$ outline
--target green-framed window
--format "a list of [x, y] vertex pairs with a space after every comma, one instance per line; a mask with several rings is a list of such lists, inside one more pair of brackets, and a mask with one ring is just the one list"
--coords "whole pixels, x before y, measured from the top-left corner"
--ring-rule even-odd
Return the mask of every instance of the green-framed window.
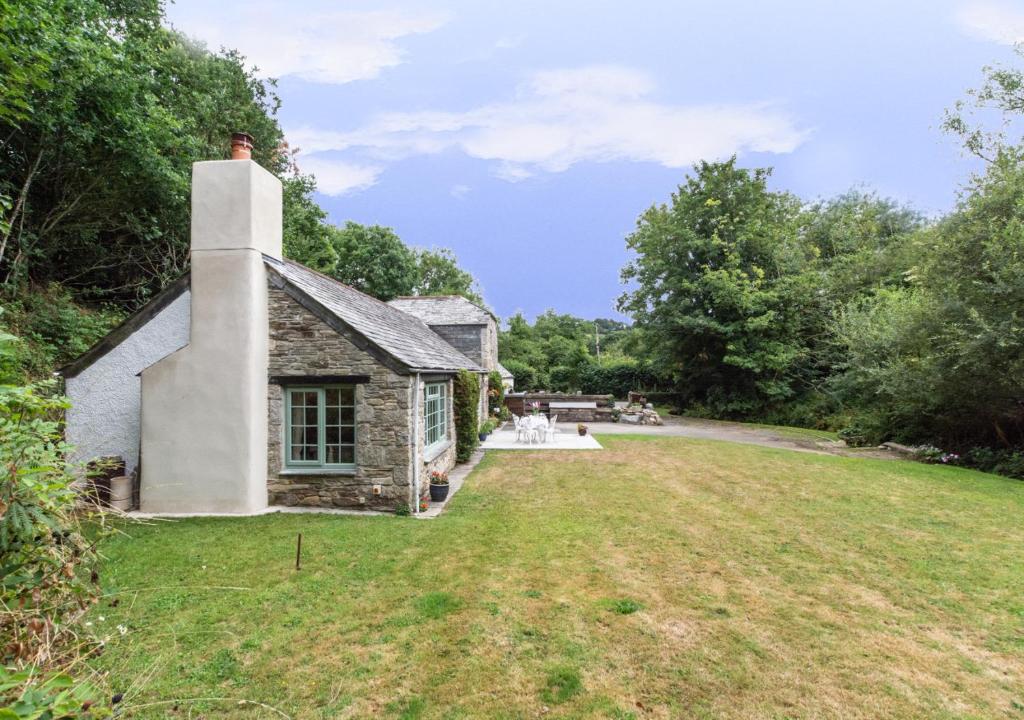
[[356, 464], [355, 449], [356, 438], [355, 417], [355, 386], [338, 386], [318, 387], [285, 387], [285, 464], [287, 468], [302, 469], [354, 469]]
[[425, 422], [425, 443], [427, 448], [440, 445], [447, 439], [448, 429], [447, 404], [447, 382], [429, 383], [425, 386], [425, 400], [424, 404]]

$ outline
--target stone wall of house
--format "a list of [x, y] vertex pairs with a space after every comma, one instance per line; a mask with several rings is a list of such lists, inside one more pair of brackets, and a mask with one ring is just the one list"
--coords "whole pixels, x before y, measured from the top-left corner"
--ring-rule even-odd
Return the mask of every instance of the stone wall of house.
[[488, 371], [497, 369], [498, 363], [498, 331], [496, 322], [492, 319], [484, 329], [483, 336], [482, 367]]
[[[281, 290], [271, 286], [269, 290], [269, 324], [270, 328], [269, 373], [273, 375], [367, 375], [371, 381], [356, 386], [356, 469], [354, 473], [296, 473], [288, 471], [284, 464], [284, 392], [281, 385], [269, 384], [268, 492], [270, 505], [334, 507], [392, 510], [413, 501], [410, 441], [412, 401], [412, 377], [397, 373], [322, 321]], [[381, 485], [381, 495], [374, 495], [374, 485]]]
[[486, 328], [482, 325], [431, 325], [430, 329], [442, 337], [446, 342], [454, 347], [476, 363], [481, 364], [483, 360], [483, 339]]
[[420, 412], [417, 421], [417, 457], [421, 463], [420, 470], [420, 498], [429, 498], [429, 481], [431, 472], [435, 471], [446, 472], [450, 471], [456, 464], [456, 437], [453, 410], [453, 382], [449, 379], [447, 383], [447, 403], [446, 414], [448, 418], [447, 437], [448, 447], [431, 459], [425, 459], [425, 414], [423, 410], [425, 400], [424, 395], [426, 380], [421, 383], [419, 389], [420, 396], [419, 400]]

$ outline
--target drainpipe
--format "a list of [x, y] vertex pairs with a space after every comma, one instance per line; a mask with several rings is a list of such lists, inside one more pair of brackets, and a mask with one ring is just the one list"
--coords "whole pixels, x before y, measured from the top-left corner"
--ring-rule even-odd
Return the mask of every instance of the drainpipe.
[[420, 394], [420, 381], [421, 377], [418, 371], [414, 377], [413, 418], [413, 436], [412, 440], [413, 458], [414, 514], [420, 514], [420, 469], [419, 438], [419, 424], [420, 414], [419, 410]]

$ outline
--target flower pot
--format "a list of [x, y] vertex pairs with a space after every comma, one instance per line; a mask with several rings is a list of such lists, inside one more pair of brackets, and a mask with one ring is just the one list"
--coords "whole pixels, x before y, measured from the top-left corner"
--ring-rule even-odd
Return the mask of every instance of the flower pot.
[[447, 498], [449, 490], [449, 485], [438, 485], [430, 484], [430, 498], [432, 502], [442, 502]]
[[584, 429], [578, 429], [578, 434], [581, 436], [585, 436], [588, 432], [586, 428], [582, 428]]
[[484, 433], [482, 432], [478, 434], [478, 439], [482, 442], [486, 441], [489, 435], [488, 433]]

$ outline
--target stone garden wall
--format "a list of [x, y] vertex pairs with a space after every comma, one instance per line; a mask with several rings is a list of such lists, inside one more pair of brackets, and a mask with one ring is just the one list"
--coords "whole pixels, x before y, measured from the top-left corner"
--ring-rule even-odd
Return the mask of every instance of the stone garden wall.
[[[611, 422], [614, 399], [607, 395], [580, 395], [564, 393], [513, 393], [505, 395], [505, 405], [513, 414], [521, 416], [531, 413], [530, 403], [539, 403], [541, 413], [548, 416], [557, 413], [559, 422]], [[551, 402], [588, 403], [595, 403], [597, 408], [550, 408]]]

